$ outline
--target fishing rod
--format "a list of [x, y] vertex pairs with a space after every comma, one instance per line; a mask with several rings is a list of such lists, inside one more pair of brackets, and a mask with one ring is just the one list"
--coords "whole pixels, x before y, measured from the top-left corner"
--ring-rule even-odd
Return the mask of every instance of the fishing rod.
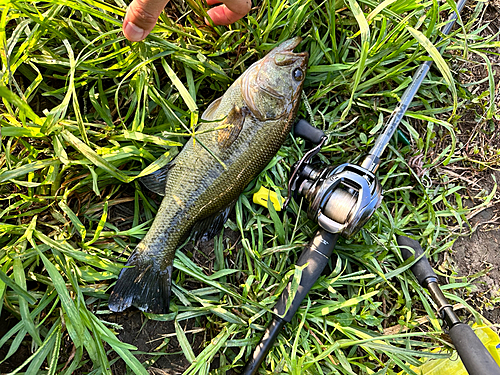
[[[426, 61], [415, 72], [412, 82], [404, 92], [400, 102], [392, 113], [382, 133], [378, 137], [372, 149], [360, 165], [346, 163], [336, 167], [316, 168], [309, 163], [312, 157], [317, 154], [327, 138], [322, 132], [302, 120], [297, 123], [294, 130], [296, 134], [318, 144], [315, 148], [306, 153], [302, 159], [293, 166], [293, 171], [289, 181], [287, 203], [293, 195], [296, 199], [303, 197], [308, 204], [308, 217], [319, 224], [320, 229], [302, 253], [297, 263], [298, 266], [308, 265], [303, 269], [300, 282], [293, 299], [289, 302], [292, 280], [288, 284], [280, 296], [273, 310], [274, 314], [272, 320], [242, 372], [245, 375], [255, 375], [285, 324], [291, 322], [292, 318], [300, 306], [302, 301], [323, 271], [332, 255], [339, 235], [349, 238], [356, 234], [371, 217], [382, 200], [382, 188], [375, 174], [380, 164], [382, 155], [432, 65], [432, 61]], [[454, 11], [441, 31], [443, 35], [448, 35], [458, 16]], [[466, 0], [458, 0], [456, 12], [460, 13]]]
[[437, 276], [430, 265], [419, 242], [405, 236], [398, 235], [396, 238], [404, 260], [410, 259], [413, 255], [416, 261], [411, 268], [412, 273], [413, 273], [422, 287], [427, 288], [432, 298], [438, 309], [438, 313], [448, 329], [452, 342], [456, 349], [466, 369], [469, 374], [488, 375], [500, 375], [500, 368], [484, 345], [468, 324], [462, 323], [456, 315], [453, 309], [442, 292], [439, 285]]

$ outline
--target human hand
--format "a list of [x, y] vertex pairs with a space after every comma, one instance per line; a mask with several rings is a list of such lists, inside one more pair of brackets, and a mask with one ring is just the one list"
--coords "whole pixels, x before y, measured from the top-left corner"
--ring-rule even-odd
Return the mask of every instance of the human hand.
[[[134, 42], [143, 40], [151, 31], [154, 27], [162, 11], [169, 0], [133, 0], [127, 10], [123, 23], [123, 30], [125, 37], [129, 40]], [[215, 25], [228, 25], [233, 23], [245, 16], [251, 10], [251, 0], [206, 0], [209, 5], [218, 4], [222, 2], [223, 4], [210, 9], [207, 12]]]
[[[250, 10], [252, 5], [252, 0], [207, 0], [207, 5], [213, 5], [223, 3], [223, 4], [210, 9], [207, 12], [210, 17], [215, 25], [228, 25], [233, 23], [244, 17]], [[209, 23], [206, 21], [207, 25]]]

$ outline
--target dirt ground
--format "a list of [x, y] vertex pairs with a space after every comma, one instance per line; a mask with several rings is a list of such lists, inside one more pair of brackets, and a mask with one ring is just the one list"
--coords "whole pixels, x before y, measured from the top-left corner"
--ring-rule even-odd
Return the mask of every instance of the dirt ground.
[[473, 292], [468, 295], [465, 293], [466, 301], [472, 304], [479, 307], [483, 304], [482, 312], [483, 316], [492, 323], [500, 324], [500, 309], [497, 305], [484, 305], [486, 301], [496, 298], [498, 301], [500, 286], [500, 227], [499, 223], [500, 205], [498, 204], [493, 207], [487, 209], [476, 216], [471, 222], [477, 229], [471, 236], [458, 239], [453, 246], [453, 262], [456, 268], [457, 273], [462, 276], [482, 275], [474, 279], [474, 287]]
[[[450, 262], [458, 276], [464, 276], [473, 281], [474, 286], [470, 292], [464, 290], [462, 297], [481, 312], [486, 319], [495, 324], [500, 324], [500, 194], [497, 192], [488, 206], [476, 209], [467, 215], [470, 225], [470, 231], [453, 243]], [[467, 196], [472, 197], [489, 194], [495, 189], [495, 183], [500, 183], [500, 159], [498, 153], [500, 149], [500, 119], [485, 119], [485, 109], [490, 103], [487, 97], [485, 101], [465, 109], [459, 124], [460, 133], [458, 137], [461, 149], [461, 154], [474, 162], [456, 168], [452, 173], [467, 186]], [[488, 75], [486, 64], [482, 57], [471, 53], [468, 62], [458, 62], [454, 71], [460, 71], [460, 80], [467, 84], [480, 81]], [[481, 16], [481, 22], [489, 26], [481, 32], [483, 36], [496, 36], [494, 40], [499, 41], [500, 23], [500, 1], [496, 0], [490, 3]], [[496, 48], [495, 54], [488, 54], [492, 67], [496, 84], [495, 99], [497, 109], [500, 105], [500, 97], [498, 93], [500, 72], [500, 48]], [[468, 86], [471, 92], [478, 95], [488, 90], [488, 82]], [[476, 206], [481, 202], [468, 199], [467, 206]], [[494, 304], [487, 303], [492, 300], [498, 302]]]
[[[122, 313], [110, 315], [107, 320], [124, 326], [119, 335], [119, 340], [135, 345], [140, 351], [153, 353], [155, 349], [162, 345], [167, 345], [162, 349], [169, 355], [158, 356], [150, 372], [157, 375], [166, 375], [181, 374], [188, 368], [190, 364], [183, 354], [179, 343], [176, 338], [173, 322], [166, 322], [154, 321], [145, 319], [143, 314], [138, 309], [130, 309]], [[202, 345], [204, 341], [202, 334], [196, 335], [189, 332], [196, 332], [195, 322], [192, 319], [181, 325], [193, 348], [198, 348], [197, 355], [202, 349]], [[113, 366], [112, 370], [114, 374], [125, 374], [126, 370], [125, 363], [119, 359]], [[138, 358], [141, 362], [152, 360], [152, 355], [139, 355]]]

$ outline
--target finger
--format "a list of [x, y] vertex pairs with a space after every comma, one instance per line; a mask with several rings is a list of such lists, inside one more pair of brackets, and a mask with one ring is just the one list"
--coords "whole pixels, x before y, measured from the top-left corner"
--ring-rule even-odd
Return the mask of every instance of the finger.
[[223, 0], [224, 4], [211, 9], [207, 12], [211, 18], [215, 25], [228, 25], [233, 23], [242, 18], [250, 11], [251, 7], [251, 0]]
[[134, 42], [143, 40], [151, 31], [154, 27], [162, 11], [169, 0], [133, 0], [129, 6], [123, 22], [123, 30], [125, 37], [129, 40]]

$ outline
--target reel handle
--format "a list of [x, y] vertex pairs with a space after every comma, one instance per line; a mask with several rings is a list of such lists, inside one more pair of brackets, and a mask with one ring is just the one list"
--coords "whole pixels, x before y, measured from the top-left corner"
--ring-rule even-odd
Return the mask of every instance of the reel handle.
[[321, 274], [327, 263], [332, 253], [339, 235], [330, 233], [321, 228], [303, 251], [297, 263], [300, 266], [307, 264], [307, 267], [303, 269], [299, 286], [288, 310], [286, 310], [286, 306], [291, 288], [291, 280], [283, 291], [274, 309], [275, 314], [272, 321], [267, 328], [261, 340], [255, 349], [250, 359], [247, 363], [241, 374], [246, 375], [256, 375], [268, 352], [272, 347], [282, 328], [286, 323], [290, 322], [307, 294]]
[[295, 136], [301, 137], [301, 138], [309, 141], [315, 144], [319, 144], [324, 137], [326, 137], [325, 133], [320, 129], [313, 126], [308, 122], [304, 119], [300, 119], [294, 126], [294, 132]]

